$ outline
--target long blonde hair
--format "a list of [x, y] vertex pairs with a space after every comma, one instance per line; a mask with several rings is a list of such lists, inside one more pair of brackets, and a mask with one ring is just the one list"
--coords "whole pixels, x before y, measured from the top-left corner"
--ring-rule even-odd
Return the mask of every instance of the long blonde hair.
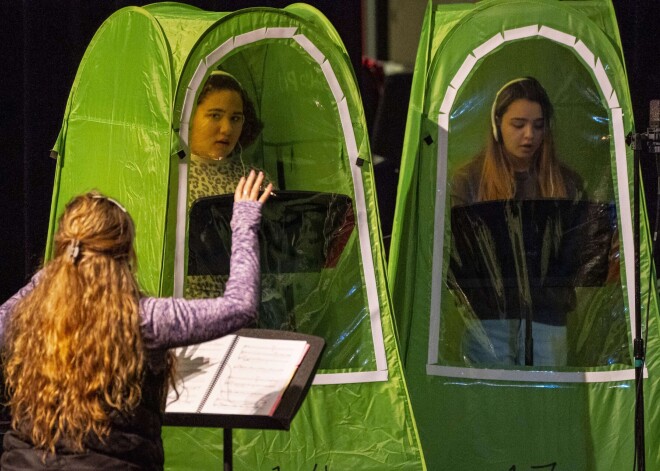
[[139, 326], [139, 290], [134, 274], [136, 258], [133, 248], [134, 226], [129, 214], [115, 201], [93, 192], [75, 198], [69, 203], [60, 219], [54, 243], [54, 257], [44, 268], [37, 286], [15, 307], [8, 322], [4, 353], [4, 371], [14, 429], [29, 437], [35, 447], [53, 452], [58, 441], [63, 440], [75, 451], [82, 451], [84, 437], [91, 432], [103, 440], [110, 431], [109, 413], [113, 411], [129, 412], [140, 403], [144, 358], [144, 352]]
[[555, 152], [551, 123], [553, 115], [553, 108], [546, 91], [534, 77], [524, 77], [507, 83], [497, 94], [493, 104], [491, 116], [493, 133], [489, 133], [488, 144], [484, 152], [484, 162], [476, 201], [481, 201], [513, 199], [515, 191], [515, 185], [514, 172], [504, 150], [504, 145], [500, 130], [501, 118], [512, 103], [519, 99], [524, 99], [538, 103], [541, 107], [544, 120], [544, 132], [543, 143], [534, 158], [532, 171], [536, 173], [539, 184], [540, 198], [561, 198], [567, 195], [565, 184]]

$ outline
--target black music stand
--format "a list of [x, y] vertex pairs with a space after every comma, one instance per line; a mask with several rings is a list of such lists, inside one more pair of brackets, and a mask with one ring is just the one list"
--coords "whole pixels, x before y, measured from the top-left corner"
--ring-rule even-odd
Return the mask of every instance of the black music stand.
[[270, 339], [303, 340], [307, 342], [310, 347], [296, 371], [273, 415], [241, 415], [194, 413], [164, 413], [164, 424], [169, 426], [206, 427], [223, 428], [223, 455], [224, 471], [229, 471], [233, 470], [232, 443], [232, 432], [233, 428], [289, 430], [292, 421], [306, 396], [318, 368], [320, 361], [321, 355], [325, 347], [325, 341], [321, 337], [293, 332], [261, 329], [241, 329], [235, 334], [244, 337], [250, 337]]
[[[576, 201], [565, 199], [544, 199], [540, 200], [505, 200], [482, 202], [452, 207], [451, 212], [452, 250], [450, 262], [450, 272], [456, 287], [463, 291], [478, 319], [512, 318], [525, 320], [525, 366], [533, 366], [533, 341], [532, 322], [541, 314], [563, 316], [572, 308], [575, 301], [574, 288], [578, 286], [601, 286], [605, 281], [608, 270], [608, 257], [616, 224], [616, 209], [613, 203], [592, 202], [584, 200]], [[521, 285], [531, 294], [531, 303], [522, 294]]]
[[[308, 191], [278, 190], [276, 195], [270, 198], [267, 205], [263, 206], [259, 236], [261, 273], [300, 273], [319, 272], [323, 269], [335, 266], [355, 225], [352, 201], [347, 195]], [[192, 204], [189, 214], [187, 275], [228, 275], [231, 250], [231, 234], [230, 223], [233, 210], [234, 194], [201, 197]]]

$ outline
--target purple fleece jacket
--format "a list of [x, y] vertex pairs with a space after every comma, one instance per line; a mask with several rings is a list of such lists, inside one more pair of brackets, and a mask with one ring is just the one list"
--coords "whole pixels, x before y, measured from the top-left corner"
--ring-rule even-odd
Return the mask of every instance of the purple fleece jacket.
[[[259, 263], [259, 251], [257, 234], [261, 215], [261, 204], [257, 202], [235, 202], [231, 223], [232, 233], [232, 251], [230, 265], [230, 276], [223, 296], [209, 299], [194, 299], [141, 297], [140, 302], [140, 325], [145, 348], [158, 350], [194, 344], [218, 338], [247, 325], [256, 319], [259, 297], [260, 270]], [[4, 335], [6, 322], [14, 306], [33, 289], [40, 280], [40, 271], [20, 290], [0, 307], [0, 345], [4, 343]]]

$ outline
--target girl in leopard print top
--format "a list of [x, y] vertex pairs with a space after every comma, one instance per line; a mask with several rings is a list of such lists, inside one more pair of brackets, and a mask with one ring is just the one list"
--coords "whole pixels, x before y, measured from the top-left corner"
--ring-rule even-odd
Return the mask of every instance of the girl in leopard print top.
[[263, 126], [257, 116], [253, 103], [238, 81], [231, 74], [218, 70], [211, 73], [199, 96], [191, 127], [191, 160], [189, 168], [189, 206], [201, 197], [231, 193], [239, 179], [250, 170], [236, 154], [235, 150], [240, 151], [254, 142], [261, 131]]

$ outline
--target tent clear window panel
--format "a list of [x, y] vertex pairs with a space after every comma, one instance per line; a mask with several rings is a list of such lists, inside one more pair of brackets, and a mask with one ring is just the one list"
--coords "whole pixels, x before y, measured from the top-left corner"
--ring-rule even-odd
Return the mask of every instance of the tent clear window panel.
[[[241, 167], [262, 169], [275, 187], [275, 194], [265, 206], [261, 232], [262, 297], [259, 318], [259, 327], [290, 330], [322, 336], [327, 344], [321, 364], [321, 369], [367, 371], [377, 369], [356, 223], [353, 186], [338, 109], [327, 79], [317, 62], [303, 50], [281, 42], [264, 40], [255, 45], [231, 53], [216, 65], [236, 76], [249, 95], [264, 126], [256, 142], [230, 158], [241, 160]], [[187, 274], [184, 291], [188, 297], [213, 296], [221, 293], [227, 278], [229, 229], [232, 197], [209, 195], [199, 199], [189, 198]]]
[[[566, 363], [561, 365], [545, 364], [542, 368], [631, 366], [630, 335], [620, 275], [620, 254], [613, 172], [610, 161], [611, 141], [608, 110], [596, 84], [570, 49], [549, 41], [530, 39], [510, 43], [489, 55], [475, 68], [459, 90], [450, 113], [447, 143], [446, 182], [438, 181], [448, 189], [444, 211], [445, 225], [442, 287], [438, 344], [438, 363], [451, 366], [508, 367], [495, 356], [481, 364], [470, 352], [475, 346], [492, 352], [499, 348], [509, 349], [516, 365], [525, 365], [525, 350], [532, 348], [526, 341], [528, 335], [541, 342], [546, 324], [566, 326]], [[579, 194], [562, 198], [543, 198], [485, 201], [456, 204], [457, 175], [482, 153], [492, 128], [491, 105], [499, 89], [510, 80], [525, 76], [534, 76], [546, 89], [555, 111], [552, 125], [556, 156], [578, 181]], [[485, 326], [504, 319], [508, 330], [504, 348]], [[537, 57], [553, 57], [553, 61], [537, 61]], [[536, 331], [526, 328], [530, 318]]]

